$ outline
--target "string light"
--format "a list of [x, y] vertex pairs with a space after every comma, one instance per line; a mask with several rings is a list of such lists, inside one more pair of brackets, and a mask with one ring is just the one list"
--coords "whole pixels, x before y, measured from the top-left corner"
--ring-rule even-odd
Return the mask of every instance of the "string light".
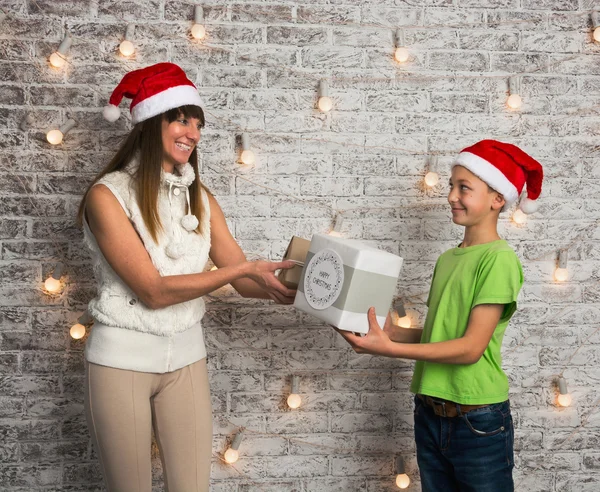
[[319, 85], [319, 92], [318, 107], [320, 111], [324, 112], [328, 112], [332, 109], [333, 105], [333, 101], [329, 96], [328, 85], [326, 79], [321, 79]]
[[250, 148], [250, 143], [249, 134], [244, 132], [241, 136], [242, 151], [240, 156], [240, 160], [244, 165], [248, 166], [252, 166], [255, 162], [255, 156], [254, 152]]
[[49, 131], [46, 136], [48, 142], [53, 145], [59, 145], [63, 140], [64, 135], [74, 127], [77, 125], [76, 121], [72, 119], [68, 119], [59, 129], [54, 129]]
[[239, 457], [239, 453], [238, 449], [243, 439], [243, 430], [240, 430], [235, 436], [229, 448], [225, 451], [224, 456], [225, 461], [229, 464], [232, 464], [238, 461]]
[[292, 378], [291, 394], [288, 397], [287, 402], [288, 406], [292, 409], [296, 409], [300, 407], [302, 401], [299, 394], [299, 376], [294, 375]]
[[330, 236], [339, 237], [343, 236], [342, 235], [341, 231], [343, 226], [344, 220], [344, 219], [341, 213], [337, 213], [335, 216], [332, 230], [329, 233]]
[[593, 38], [596, 42], [600, 43], [600, 10], [595, 10], [597, 11], [592, 11], [592, 15], [593, 33]]
[[406, 489], [410, 484], [410, 477], [406, 474], [404, 460], [401, 455], [396, 458], [396, 474], [397, 472], [396, 481], [396, 485], [401, 489]]
[[410, 54], [408, 50], [404, 45], [404, 38], [403, 33], [401, 29], [396, 29], [395, 42], [396, 47], [394, 56], [397, 62], [404, 63], [409, 60]]
[[394, 302], [393, 311], [394, 315], [393, 318], [394, 324], [402, 328], [411, 328], [411, 321], [410, 317], [406, 313], [404, 304], [399, 298]]
[[86, 326], [90, 325], [93, 321], [93, 319], [86, 310], [84, 314], [78, 318], [78, 322], [73, 325], [70, 329], [70, 336], [74, 339], [78, 340], [84, 337], [86, 332]]
[[27, 131], [28, 128], [32, 125], [34, 121], [34, 116], [30, 113], [28, 113], [23, 119], [20, 124], [20, 129], [23, 131]]
[[429, 169], [424, 178], [425, 184], [429, 187], [433, 187], [439, 183], [440, 177], [438, 173], [438, 160], [437, 156], [431, 156], [429, 163]]
[[520, 80], [517, 76], [509, 78], [509, 96], [507, 99], [506, 103], [509, 108], [514, 110], [519, 109], [522, 105], [522, 100], [520, 94]]
[[135, 25], [133, 24], [129, 24], [126, 29], [125, 39], [120, 43], [119, 50], [123, 56], [127, 57], [132, 55], [135, 51], [135, 47], [132, 41], [134, 35]]
[[568, 271], [567, 267], [568, 255], [568, 249], [560, 249], [558, 257], [558, 266], [554, 273], [554, 277], [556, 281], [560, 282], [564, 282], [568, 280]]
[[66, 62], [66, 55], [72, 43], [71, 37], [67, 33], [56, 51], [49, 56], [49, 61], [52, 66], [56, 68], [60, 68], [64, 66]]
[[512, 220], [517, 224], [521, 225], [525, 223], [527, 219], [527, 216], [522, 210], [518, 209], [515, 211], [512, 216]]
[[559, 405], [563, 407], [567, 407], [571, 405], [572, 401], [572, 396], [568, 393], [567, 384], [565, 378], [561, 376], [558, 381], [559, 394], [557, 400]]
[[64, 267], [63, 263], [57, 263], [53, 272], [51, 276], [47, 278], [44, 284], [45, 288], [48, 292], [54, 293], [58, 293], [61, 289], [62, 285], [60, 281], [63, 273]]
[[191, 29], [192, 36], [196, 39], [203, 39], [206, 33], [205, 28], [203, 24], [204, 20], [203, 8], [200, 6], [195, 6], [194, 13], [194, 23]]

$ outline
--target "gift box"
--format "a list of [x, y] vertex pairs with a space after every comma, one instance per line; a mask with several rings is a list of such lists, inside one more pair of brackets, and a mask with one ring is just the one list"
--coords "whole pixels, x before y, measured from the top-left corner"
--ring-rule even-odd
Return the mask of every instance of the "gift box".
[[361, 242], [327, 235], [317, 234], [312, 238], [301, 276], [294, 304], [295, 307], [343, 330], [366, 334], [369, 328], [367, 314], [369, 307], [375, 307], [378, 322], [383, 326], [396, 290], [397, 282], [403, 261], [401, 257], [372, 247]]
[[310, 241], [306, 239], [295, 236], [293, 236], [284, 255], [283, 260], [293, 260], [297, 265], [290, 269], [282, 269], [277, 276], [281, 282], [287, 287], [291, 289], [297, 289], [301, 277], [302, 271], [310, 245]]

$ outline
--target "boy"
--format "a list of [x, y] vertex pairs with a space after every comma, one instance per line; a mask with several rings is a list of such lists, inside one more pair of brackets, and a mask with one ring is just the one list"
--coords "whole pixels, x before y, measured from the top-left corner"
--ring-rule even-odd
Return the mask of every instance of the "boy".
[[528, 213], [535, 211], [543, 177], [542, 166], [516, 146], [492, 140], [484, 140], [462, 151], [453, 165], [448, 200], [451, 206], [453, 222], [466, 228], [461, 245], [442, 254], [436, 263], [427, 304], [429, 309], [423, 330], [405, 329], [392, 325], [389, 315], [383, 330], [378, 326], [373, 308], [368, 313], [370, 330], [365, 337], [339, 331], [357, 352], [417, 360], [410, 391], [415, 393], [415, 439], [423, 492], [513, 492], [513, 428], [508, 397], [508, 380], [501, 368], [501, 342], [508, 323], [516, 308], [516, 300], [523, 282], [522, 268], [516, 254], [497, 232], [498, 214], [517, 201], [526, 182], [528, 198], [521, 200], [521, 208]]

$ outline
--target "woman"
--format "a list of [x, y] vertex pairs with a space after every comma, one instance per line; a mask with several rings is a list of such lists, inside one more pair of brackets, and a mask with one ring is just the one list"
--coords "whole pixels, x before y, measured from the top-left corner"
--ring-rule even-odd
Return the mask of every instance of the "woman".
[[[96, 321], [86, 344], [85, 406], [88, 423], [109, 492], [151, 491], [151, 430], [153, 426], [160, 450], [166, 487], [172, 492], [209, 491], [212, 431], [211, 406], [201, 320], [205, 309], [203, 296], [229, 283], [244, 297], [270, 298], [281, 304], [291, 304], [295, 293], [281, 284], [273, 274], [277, 269], [293, 267], [291, 262], [274, 263], [265, 261], [248, 262], [230, 233], [219, 205], [199, 181], [196, 148], [204, 122], [202, 103], [196, 89], [177, 65], [162, 63], [126, 74], [113, 93], [103, 115], [112, 122], [119, 117], [118, 105], [123, 96], [132, 98], [131, 111], [134, 127], [109, 164], [92, 183], [81, 202], [78, 218], [84, 229], [84, 238], [91, 251], [98, 284], [97, 295], [89, 304], [88, 310]], [[209, 256], [219, 269], [203, 272]]]

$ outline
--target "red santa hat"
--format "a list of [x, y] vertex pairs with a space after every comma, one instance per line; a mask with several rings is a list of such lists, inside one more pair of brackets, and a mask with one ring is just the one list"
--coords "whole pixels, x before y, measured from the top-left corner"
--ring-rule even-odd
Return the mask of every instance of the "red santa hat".
[[172, 109], [186, 105], [192, 105], [203, 107], [203, 103], [194, 85], [187, 77], [183, 70], [178, 66], [172, 63], [160, 63], [127, 73], [122, 79], [113, 92], [109, 100], [109, 104], [104, 107], [103, 115], [106, 120], [113, 122], [119, 118], [120, 114], [119, 104], [124, 96], [131, 99], [130, 111], [134, 125], [135, 124]]
[[464, 149], [458, 156], [453, 164], [463, 166], [484, 181], [493, 189], [502, 194], [506, 202], [505, 208], [507, 208], [518, 200], [526, 183], [527, 197], [522, 198], [519, 206], [523, 212], [529, 214], [535, 212], [538, 207], [537, 199], [541, 192], [543, 176], [543, 169], [541, 164], [515, 145], [493, 140], [484, 140]]

